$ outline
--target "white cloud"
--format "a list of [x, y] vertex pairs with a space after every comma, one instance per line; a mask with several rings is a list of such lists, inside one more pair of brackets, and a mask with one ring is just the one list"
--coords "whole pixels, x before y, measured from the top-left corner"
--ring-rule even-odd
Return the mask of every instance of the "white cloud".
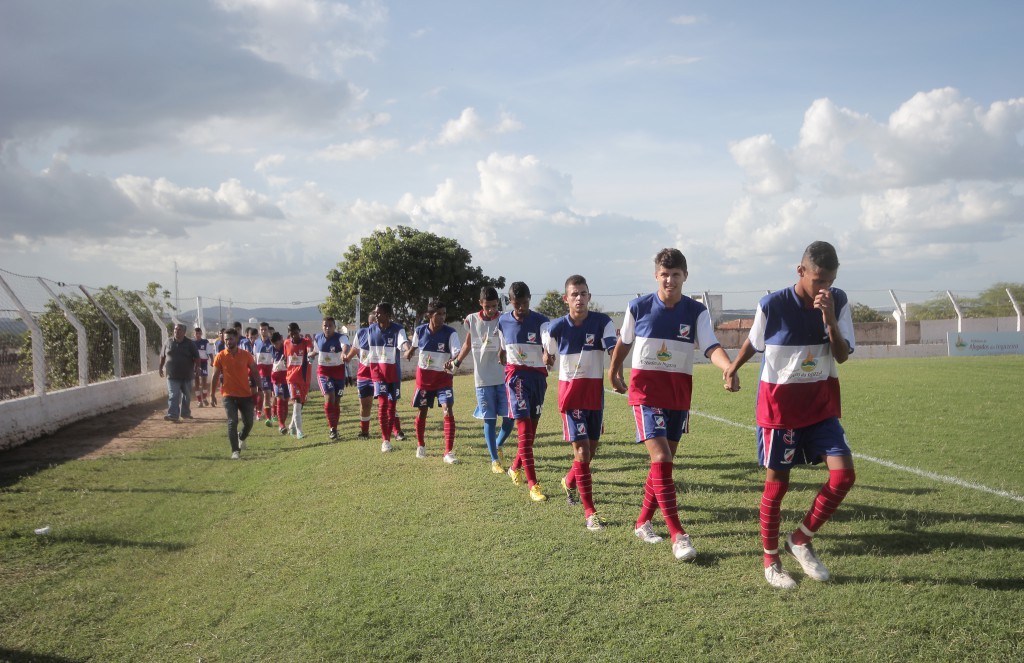
[[500, 114], [500, 118], [499, 123], [495, 130], [496, 133], [500, 134], [513, 132], [523, 130], [523, 124], [511, 113], [507, 111], [502, 111]]
[[669, 19], [672, 24], [687, 26], [696, 24], [702, 20], [697, 16], [691, 15], [678, 15]]
[[796, 173], [790, 159], [769, 134], [752, 137], [730, 144], [729, 150], [735, 161], [746, 172], [748, 179], [747, 189], [754, 194], [771, 195], [793, 190], [796, 184]]
[[479, 140], [484, 134], [483, 123], [474, 108], [468, 107], [463, 110], [459, 117], [448, 121], [441, 131], [436, 141], [439, 145], [457, 144], [469, 140]]
[[286, 156], [281, 154], [272, 154], [261, 158], [254, 164], [254, 171], [260, 173], [265, 173], [269, 170], [277, 168], [283, 164], [286, 160]]
[[372, 159], [398, 148], [398, 140], [388, 139], [365, 138], [354, 142], [339, 144], [333, 144], [315, 153], [312, 158], [327, 161], [348, 161], [356, 159]]
[[391, 115], [387, 113], [379, 112], [368, 113], [351, 121], [349, 124], [353, 130], [361, 133], [377, 127], [389, 124], [391, 120]]
[[568, 208], [572, 198], [572, 182], [570, 177], [540, 163], [539, 159], [531, 155], [523, 156], [490, 154], [486, 160], [476, 163], [481, 186], [476, 200], [483, 209], [496, 213], [535, 216], [554, 210]]

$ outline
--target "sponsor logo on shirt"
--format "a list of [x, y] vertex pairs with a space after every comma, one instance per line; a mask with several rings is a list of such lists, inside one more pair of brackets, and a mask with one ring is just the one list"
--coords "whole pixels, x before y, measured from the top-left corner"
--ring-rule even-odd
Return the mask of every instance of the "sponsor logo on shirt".
[[807, 356], [801, 364], [801, 371], [808, 373], [813, 372], [817, 366], [817, 360], [809, 350]]
[[657, 359], [663, 362], [667, 362], [672, 359], [672, 353], [668, 351], [667, 345], [663, 342], [656, 355]]

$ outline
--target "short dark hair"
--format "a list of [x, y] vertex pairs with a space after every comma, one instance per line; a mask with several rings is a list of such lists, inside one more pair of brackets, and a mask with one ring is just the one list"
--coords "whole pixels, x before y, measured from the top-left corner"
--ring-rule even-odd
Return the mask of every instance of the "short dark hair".
[[426, 311], [427, 315], [431, 315], [435, 313], [440, 309], [447, 309], [447, 304], [439, 299], [435, 298], [429, 301]]
[[518, 281], [511, 283], [509, 290], [509, 297], [516, 299], [531, 299], [531, 294], [530, 289], [526, 283]]
[[494, 301], [500, 299], [497, 291], [494, 287], [490, 286], [483, 286], [480, 291], [480, 300], [485, 301]]
[[824, 241], [816, 241], [808, 245], [803, 255], [802, 260], [817, 268], [829, 271], [834, 271], [838, 269], [840, 264], [838, 258], [837, 253], [833, 245]]
[[654, 263], [655, 267], [661, 267], [669, 269], [680, 269], [687, 273], [687, 263], [685, 257], [682, 252], [675, 248], [664, 248], [654, 257]]
[[276, 343], [281, 340], [282, 340], [282, 337], [280, 333], [275, 331], [271, 336], [270, 339], [272, 343]]
[[225, 336], [236, 336], [239, 334], [238, 333], [236, 329], [232, 327], [225, 330], [224, 333]]
[[331, 316], [324, 316], [322, 320], [323, 322], [327, 322], [329, 321], [333, 323], [336, 323], [335, 319]]
[[242, 323], [239, 321], [235, 321], [232, 326], [236, 329], [241, 329], [242, 327]]
[[379, 302], [375, 307], [375, 312], [381, 313], [390, 317], [393, 316], [393, 308], [391, 303], [387, 302]]
[[300, 328], [297, 322], [292, 322], [288, 324], [288, 328], [289, 332], [298, 331], [300, 331]]
[[577, 274], [573, 274], [567, 278], [564, 285], [564, 289], [568, 289], [569, 285], [583, 285], [589, 287], [585, 278], [581, 275]]
[[262, 328], [270, 328], [270, 324], [268, 322], [264, 321], [259, 323], [259, 327]]
[[202, 331], [202, 328], [198, 326], [196, 326], [195, 328], [194, 326], [194, 331]]

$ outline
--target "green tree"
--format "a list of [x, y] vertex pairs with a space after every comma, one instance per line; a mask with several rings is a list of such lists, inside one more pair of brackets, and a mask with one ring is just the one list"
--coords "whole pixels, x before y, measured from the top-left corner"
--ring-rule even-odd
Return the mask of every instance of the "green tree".
[[569, 313], [568, 305], [563, 301], [563, 293], [556, 290], [548, 290], [542, 300], [534, 309], [547, 316], [553, 320]]
[[869, 306], [861, 303], [855, 303], [851, 309], [852, 318], [854, 323], [869, 322], [886, 322], [888, 318]]
[[425, 313], [429, 300], [436, 297], [447, 303], [448, 319], [460, 319], [476, 309], [481, 286], [491, 286], [501, 290], [505, 284], [505, 277], [494, 278], [484, 275], [481, 268], [471, 266], [472, 254], [453, 239], [403, 226], [376, 231], [348, 248], [339, 264], [327, 274], [328, 296], [320, 308], [324, 315], [330, 315], [340, 320], [353, 320], [355, 313], [356, 294], [360, 293], [363, 311], [371, 310], [376, 303], [386, 301], [393, 305], [396, 320], [414, 324]]
[[[1016, 314], [1005, 292], [1010, 289], [1018, 303], [1024, 302], [1024, 283], [1015, 283], [999, 282], [982, 291], [977, 297], [956, 297], [965, 318], [1009, 317]], [[915, 304], [909, 307], [910, 318], [914, 320], [943, 320], [956, 318], [955, 310], [947, 295], [943, 293], [919, 304]]]

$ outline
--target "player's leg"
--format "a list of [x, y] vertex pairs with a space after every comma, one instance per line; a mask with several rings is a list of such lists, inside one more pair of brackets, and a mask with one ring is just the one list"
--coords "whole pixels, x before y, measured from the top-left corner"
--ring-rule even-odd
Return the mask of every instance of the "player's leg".
[[454, 464], [458, 462], [454, 452], [454, 444], [456, 429], [456, 425], [453, 411], [454, 401], [454, 394], [452, 389], [439, 390], [438, 396], [438, 400], [442, 410], [445, 452], [443, 457], [443, 461], [448, 464]]
[[426, 458], [425, 445], [425, 431], [429, 408], [426, 403], [427, 399], [427, 394], [418, 390], [414, 396], [413, 407], [417, 408], [417, 415], [414, 420], [414, 428], [417, 445], [416, 454], [416, 458]]
[[232, 459], [239, 459], [240, 453], [238, 435], [238, 429], [239, 409], [235, 397], [229, 396], [224, 396], [222, 400], [222, 404], [225, 411], [227, 422], [227, 430]]
[[238, 400], [241, 404], [239, 410], [242, 421], [242, 429], [238, 434], [239, 450], [246, 450], [245, 441], [248, 437], [254, 425], [254, 397], [243, 398]]

